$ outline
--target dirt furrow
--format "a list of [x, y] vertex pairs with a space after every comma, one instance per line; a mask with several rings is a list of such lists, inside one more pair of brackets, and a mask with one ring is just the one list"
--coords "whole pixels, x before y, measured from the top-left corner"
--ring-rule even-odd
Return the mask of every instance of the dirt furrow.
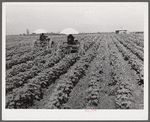
[[112, 84], [117, 85], [116, 98], [116, 107], [119, 109], [142, 109], [143, 107], [143, 88], [137, 84], [138, 77], [135, 72], [135, 71], [131, 69], [130, 65], [128, 65], [128, 62], [124, 60], [124, 59], [121, 54], [116, 47], [111, 39], [108, 40], [108, 41], [110, 49], [111, 54], [110, 58], [112, 70], [112, 76], [113, 80]]
[[93, 109], [91, 108], [98, 109], [115, 109], [115, 96], [111, 95], [110, 96], [111, 91], [110, 87], [108, 85], [111, 79], [110, 75], [109, 58], [108, 60], [109, 54], [107, 47], [106, 38], [105, 36], [104, 38], [101, 42], [99, 48], [97, 52], [97, 57], [91, 62], [90, 67], [88, 71], [86, 71], [86, 76], [83, 77], [75, 87], [71, 93], [68, 101], [65, 106], [66, 106], [72, 109]]
[[[43, 94], [43, 99], [39, 101], [36, 101], [34, 106], [30, 107], [31, 108], [36, 109], [34, 108], [39, 109], [44, 109], [45, 107], [45, 103], [46, 105], [49, 99], [49, 97], [50, 99], [52, 94], [56, 88], [60, 83], [58, 83], [62, 81], [60, 80], [65, 78], [67, 74], [65, 74], [61, 76], [60, 75], [59, 79], [56, 80], [55, 83], [51, 84], [51, 86], [47, 87], [49, 88], [43, 91], [44, 95]], [[91, 46], [89, 46], [90, 49], [92, 46], [95, 42], [93, 42], [92, 41]], [[95, 40], [96, 41], [99, 37], [98, 38], [96, 37], [93, 41]], [[68, 72], [69, 74], [70, 70], [69, 68], [67, 72]]]

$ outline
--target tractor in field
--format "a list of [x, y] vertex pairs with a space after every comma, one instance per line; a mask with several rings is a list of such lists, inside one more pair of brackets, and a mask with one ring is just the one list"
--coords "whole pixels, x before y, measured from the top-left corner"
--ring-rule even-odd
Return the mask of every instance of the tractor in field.
[[49, 48], [49, 44], [50, 38], [47, 39], [41, 42], [41, 40], [39, 39], [36, 40], [34, 44], [34, 47], [39, 50], [45, 50]]
[[41, 42], [41, 39], [37, 39], [34, 43], [34, 47], [38, 50], [49, 50], [49, 49], [53, 52], [51, 52], [52, 54], [60, 52], [66, 54], [75, 53], [79, 53], [83, 54], [84, 50], [84, 46], [81, 41], [81, 43], [78, 42], [78, 40], [75, 40], [72, 34], [69, 34], [67, 37], [67, 41], [58, 43], [56, 44], [57, 43], [53, 41], [49, 38], [44, 38]]
[[50, 49], [53, 53], [54, 51], [54, 44], [55, 46], [54, 42], [55, 41], [53, 41], [49, 38], [46, 37], [48, 36], [43, 36], [45, 37], [41, 39], [41, 35], [40, 38], [35, 41], [34, 44], [34, 48], [36, 48], [38, 50], [49, 50]]
[[71, 34], [67, 36], [67, 42], [63, 42], [62, 46], [61, 44], [60, 47], [60, 48], [62, 51], [63, 52], [66, 54], [74, 53], [79, 52], [80, 44], [78, 41], [79, 40], [74, 40], [74, 36], [73, 38], [72, 34]]

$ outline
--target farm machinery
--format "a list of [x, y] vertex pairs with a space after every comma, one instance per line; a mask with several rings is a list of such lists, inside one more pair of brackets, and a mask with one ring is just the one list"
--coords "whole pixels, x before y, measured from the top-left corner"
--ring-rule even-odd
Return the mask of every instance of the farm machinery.
[[[79, 40], [74, 40], [74, 38], [71, 34], [67, 37], [67, 41], [58, 43], [56, 44], [57, 43], [53, 41], [49, 38], [48, 38], [43, 41], [42, 41], [39, 39], [36, 40], [34, 44], [34, 47], [39, 50], [45, 50], [49, 49], [53, 51], [52, 52], [53, 54], [57, 52], [61, 52], [65, 54], [67, 54], [81, 52], [81, 48], [82, 46], [83, 47], [78, 41]], [[83, 48], [82, 49], [82, 53], [83, 52]]]
[[34, 48], [38, 50], [51, 50], [51, 53], [54, 54], [56, 50], [57, 46], [56, 48], [56, 43], [49, 38], [46, 38], [46, 39], [42, 41], [39, 39], [37, 39], [34, 43]]
[[44, 50], [49, 49], [50, 38], [45, 39], [44, 41], [42, 41], [39, 39], [36, 40], [34, 44], [34, 47], [39, 50]]
[[60, 48], [62, 51], [63, 52], [66, 54], [74, 53], [79, 52], [80, 44], [77, 40], [74, 40], [74, 37], [71, 35], [69, 35], [67, 39], [67, 42], [63, 42], [62, 46], [61, 44], [60, 47]]

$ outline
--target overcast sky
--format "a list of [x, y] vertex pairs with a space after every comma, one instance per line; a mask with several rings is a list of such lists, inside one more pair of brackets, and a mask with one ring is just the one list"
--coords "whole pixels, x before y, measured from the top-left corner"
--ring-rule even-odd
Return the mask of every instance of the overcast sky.
[[67, 3], [63, 2], [65, 3], [35, 3], [19, 4], [21, 3], [13, 4], [6, 4], [6, 32], [8, 35], [11, 34], [19, 34], [26, 33], [26, 29], [29, 29], [30, 34], [32, 32], [38, 29], [44, 29], [48, 31], [49, 32], [58, 32], [63, 30], [64, 29], [69, 28], [73, 28], [80, 32], [109, 32], [116, 31], [114, 30], [122, 27], [130, 31], [144, 31], [144, 8], [146, 4], [144, 3], [110, 3], [94, 2], [96, 3], [80, 3], [82, 2], [76, 3]]

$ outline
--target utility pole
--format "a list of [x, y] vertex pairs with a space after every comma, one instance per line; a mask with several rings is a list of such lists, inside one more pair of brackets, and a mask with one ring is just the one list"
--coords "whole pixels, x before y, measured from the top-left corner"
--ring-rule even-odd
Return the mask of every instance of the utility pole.
[[29, 30], [27, 28], [27, 35], [29, 35]]

